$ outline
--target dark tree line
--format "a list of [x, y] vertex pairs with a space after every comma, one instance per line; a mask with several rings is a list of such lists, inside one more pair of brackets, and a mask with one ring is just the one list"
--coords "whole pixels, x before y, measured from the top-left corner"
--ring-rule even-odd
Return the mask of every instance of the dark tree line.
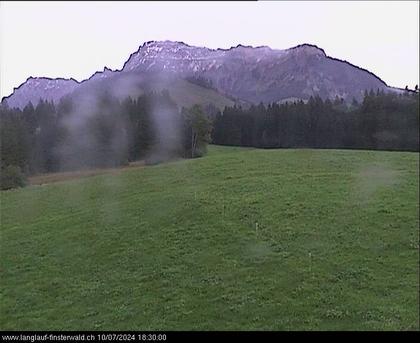
[[103, 167], [113, 167], [144, 159], [148, 163], [156, 163], [175, 157], [191, 158], [203, 155], [206, 151], [207, 143], [212, 140], [214, 144], [272, 148], [345, 148], [419, 151], [419, 95], [413, 92], [400, 95], [369, 91], [360, 105], [355, 101], [348, 105], [339, 98], [331, 101], [312, 96], [307, 103], [301, 102], [252, 106], [246, 109], [239, 106], [228, 107], [221, 113], [213, 106], [207, 106], [203, 109], [199, 106], [180, 110], [166, 91], [159, 93], [147, 93], [135, 99], [129, 97], [121, 101], [106, 92], [86, 97], [64, 97], [57, 105], [41, 99], [36, 107], [30, 103], [22, 110], [8, 107], [4, 102], [0, 107], [0, 119], [1, 189], [24, 185], [25, 176], [42, 173]]
[[237, 106], [226, 108], [223, 113], [217, 115], [214, 122], [213, 139], [214, 144], [244, 146], [266, 148], [344, 148], [419, 151], [419, 95], [413, 93], [401, 95], [370, 91], [366, 92], [362, 103], [358, 104], [355, 100], [349, 105], [337, 98], [333, 101], [322, 99], [318, 97], [311, 97], [307, 103], [301, 101], [292, 103], [251, 106], [248, 110]]
[[159, 93], [149, 93], [135, 99], [127, 98], [121, 101], [106, 93], [90, 98], [77, 99], [69, 97], [63, 98], [58, 105], [41, 99], [36, 107], [30, 103], [22, 110], [8, 107], [6, 103], [0, 106], [1, 162], [1, 188], [5, 189], [23, 185], [24, 176], [42, 173], [117, 166], [127, 164], [132, 161], [144, 159], [148, 163], [156, 163], [170, 158], [181, 157], [189, 158], [200, 156], [205, 153], [211, 127], [203, 109], [199, 106], [180, 110], [170, 97], [168, 91]]

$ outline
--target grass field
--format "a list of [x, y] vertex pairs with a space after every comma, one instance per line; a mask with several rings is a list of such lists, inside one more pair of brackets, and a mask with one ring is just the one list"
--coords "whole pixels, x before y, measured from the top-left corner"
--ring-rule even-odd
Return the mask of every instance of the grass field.
[[207, 157], [141, 168], [128, 169], [116, 174], [106, 174], [1, 192], [1, 308], [0, 329], [113, 330], [418, 330], [419, 227], [419, 155], [414, 153], [328, 150], [265, 150], [219, 147], [212, 146]]

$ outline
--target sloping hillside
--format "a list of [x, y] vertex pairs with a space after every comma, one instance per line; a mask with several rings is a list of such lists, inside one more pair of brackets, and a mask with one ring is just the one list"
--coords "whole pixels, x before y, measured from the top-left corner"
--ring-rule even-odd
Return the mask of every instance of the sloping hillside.
[[105, 79], [92, 80], [81, 85], [73, 92], [71, 96], [93, 96], [102, 92], [107, 92], [115, 96], [120, 99], [124, 99], [128, 96], [135, 98], [146, 92], [160, 92], [164, 90], [168, 91], [171, 97], [180, 107], [184, 106], [189, 107], [195, 104], [207, 105], [212, 104], [221, 109], [227, 106], [233, 106], [234, 101], [221, 94], [214, 89], [206, 88], [183, 79], [166, 73], [121, 73]]

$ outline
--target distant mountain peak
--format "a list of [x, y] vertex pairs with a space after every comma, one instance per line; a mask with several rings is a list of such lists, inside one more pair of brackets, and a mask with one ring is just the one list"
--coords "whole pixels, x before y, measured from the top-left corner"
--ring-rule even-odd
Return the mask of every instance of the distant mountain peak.
[[369, 71], [342, 60], [327, 56], [324, 50], [313, 44], [305, 43], [286, 49], [273, 49], [268, 46], [255, 46], [239, 44], [226, 49], [219, 48], [215, 49], [189, 45], [181, 41], [162, 40], [144, 42], [136, 51], [131, 54], [121, 70], [113, 70], [105, 66], [102, 71], [95, 72], [89, 79], [79, 82], [73, 79], [34, 77], [28, 78], [26, 82], [14, 90], [13, 94], [7, 97], [10, 106], [23, 107], [29, 100], [36, 104], [40, 97], [57, 102], [62, 96], [72, 92], [80, 85], [94, 81], [99, 87], [101, 82], [107, 82], [117, 76], [121, 78], [128, 77], [133, 81], [147, 74], [158, 75], [170, 75], [183, 79], [194, 78], [208, 80], [214, 89], [233, 98], [249, 102], [279, 102], [285, 99], [295, 98], [306, 99], [315, 94], [323, 98], [334, 98], [338, 96], [350, 101], [353, 97], [360, 100], [363, 96], [365, 90], [387, 89], [393, 91], [381, 79]]
[[29, 76], [25, 82], [33, 82], [37, 81], [48, 82], [65, 82], [69, 81], [78, 83], [78, 81], [73, 78], [65, 78], [57, 77], [59, 78], [45, 77], [37, 77]]
[[327, 56], [324, 50], [313, 44], [305, 43], [304, 43], [288, 49], [285, 51], [303, 52], [303, 53], [319, 55], [323, 56]]
[[109, 68], [106, 66], [104, 66], [103, 71], [98, 71], [93, 74], [88, 80], [94, 80], [106, 78], [113, 75], [118, 70], [113, 70]]
[[157, 40], [155, 41], [149, 41], [144, 43], [139, 47], [139, 51], [144, 48], [151, 47], [171, 48], [178, 47], [191, 47], [191, 46], [181, 41], [163, 40]]

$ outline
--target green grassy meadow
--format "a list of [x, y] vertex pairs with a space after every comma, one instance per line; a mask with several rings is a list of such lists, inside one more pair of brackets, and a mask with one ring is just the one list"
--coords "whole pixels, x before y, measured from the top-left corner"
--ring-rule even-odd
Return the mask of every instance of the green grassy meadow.
[[419, 267], [419, 154], [413, 153], [336, 150], [265, 150], [211, 146], [205, 157], [101, 175], [1, 192], [0, 330], [419, 330]]

